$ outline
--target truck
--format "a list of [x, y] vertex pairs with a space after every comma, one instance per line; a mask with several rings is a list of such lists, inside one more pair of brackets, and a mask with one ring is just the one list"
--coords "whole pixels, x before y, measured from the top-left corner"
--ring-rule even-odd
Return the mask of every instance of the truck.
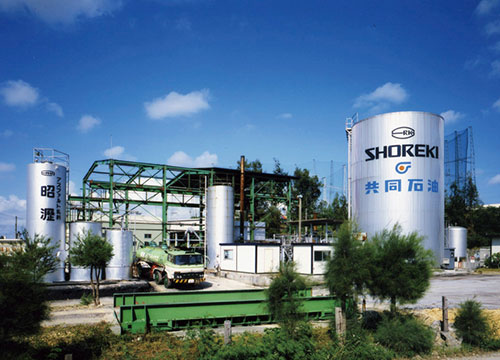
[[149, 279], [153, 279], [158, 284], [163, 283], [166, 288], [168, 288], [175, 284], [199, 284], [205, 280], [203, 256], [193, 249], [183, 249], [173, 248], [162, 245], [163, 246], [145, 246], [138, 249], [136, 253], [136, 258], [134, 263], [134, 267], [139, 277], [145, 277]]

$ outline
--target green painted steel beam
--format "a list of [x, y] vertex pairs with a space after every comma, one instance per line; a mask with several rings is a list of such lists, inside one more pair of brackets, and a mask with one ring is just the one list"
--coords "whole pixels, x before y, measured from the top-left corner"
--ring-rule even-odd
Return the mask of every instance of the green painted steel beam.
[[[128, 203], [134, 205], [151, 205], [162, 206], [162, 201], [140, 200], [113, 199], [114, 203]], [[166, 205], [176, 207], [190, 207], [195, 208], [199, 207], [199, 204], [187, 203], [168, 202]], [[97, 202], [102, 203], [107, 202], [110, 200], [107, 198], [89, 198], [93, 202]], [[79, 196], [70, 196], [67, 201], [82, 201], [83, 197]]]
[[248, 290], [220, 291], [201, 291], [183, 292], [161, 293], [118, 293], [113, 295], [113, 303], [114, 307], [125, 305], [145, 305], [167, 303], [177, 303], [182, 302], [186, 303], [200, 301], [241, 300], [246, 300], [250, 299], [257, 300], [262, 300], [266, 298], [265, 290], [257, 289], [252, 289]]

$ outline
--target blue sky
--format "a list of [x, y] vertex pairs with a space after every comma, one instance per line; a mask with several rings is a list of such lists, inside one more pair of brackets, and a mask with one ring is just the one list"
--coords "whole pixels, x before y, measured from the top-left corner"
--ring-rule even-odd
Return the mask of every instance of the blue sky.
[[446, 115], [445, 134], [472, 126], [474, 133], [477, 183], [483, 203], [500, 203], [499, 125], [500, 109], [500, 0], [462, 1], [328, 1], [106, 0], [70, 1], [62, 0], [0, 0], [0, 233], [9, 233], [14, 215], [25, 217], [26, 165], [31, 162], [33, 147], [54, 148], [70, 154], [72, 182], [78, 184], [93, 161], [110, 157], [176, 165], [233, 167], [243, 153], [249, 160], [260, 159], [269, 172], [276, 157], [289, 172], [297, 165], [316, 171], [320, 177], [329, 175], [330, 160], [334, 162], [336, 176], [341, 177], [341, 164], [346, 161], [345, 118], [358, 111], [360, 118], [384, 112], [416, 109]]

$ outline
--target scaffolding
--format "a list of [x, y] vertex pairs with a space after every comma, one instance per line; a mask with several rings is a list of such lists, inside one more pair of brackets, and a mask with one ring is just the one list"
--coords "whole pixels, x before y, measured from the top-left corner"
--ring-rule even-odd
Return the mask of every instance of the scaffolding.
[[445, 168], [445, 186], [447, 191], [449, 191], [452, 184], [456, 184], [457, 188], [461, 190], [466, 186], [468, 177], [470, 177], [475, 185], [475, 159], [472, 126], [460, 131], [455, 131], [445, 137], [444, 144], [444, 152], [445, 158], [444, 162]]
[[[129, 228], [129, 215], [136, 213], [139, 208], [148, 213], [147, 206], [161, 207], [161, 218], [157, 219], [161, 225], [163, 242], [167, 242], [170, 223], [167, 216], [169, 207], [180, 207], [196, 209], [199, 213], [197, 220], [197, 227], [200, 241], [203, 241], [205, 228], [204, 213], [207, 187], [214, 185], [230, 185], [234, 187], [235, 203], [239, 211], [245, 214], [245, 221], [250, 222], [250, 240], [253, 241], [255, 236], [256, 206], [257, 201], [271, 201], [286, 204], [289, 217], [292, 203], [291, 192], [291, 183], [293, 176], [270, 174], [245, 171], [243, 179], [240, 170], [220, 168], [191, 168], [139, 162], [108, 159], [94, 162], [82, 180], [82, 196], [70, 195], [68, 201], [69, 212], [68, 221], [97, 221], [105, 223], [110, 229], [118, 225]], [[242, 192], [244, 208], [240, 209], [240, 194]]]

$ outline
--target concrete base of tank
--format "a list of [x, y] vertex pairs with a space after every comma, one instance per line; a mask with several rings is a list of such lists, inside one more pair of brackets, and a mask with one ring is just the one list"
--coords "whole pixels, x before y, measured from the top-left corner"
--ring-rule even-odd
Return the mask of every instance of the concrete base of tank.
[[[91, 289], [90, 282], [82, 282], [71, 281], [67, 282], [52, 283], [47, 285], [48, 300], [54, 300], [77, 299], [81, 298], [83, 294], [91, 293]], [[101, 297], [113, 296], [114, 293], [119, 293], [142, 292], [151, 291], [151, 288], [148, 282], [144, 280], [125, 280], [119, 281], [107, 280], [103, 280], [100, 284], [99, 292]]]

